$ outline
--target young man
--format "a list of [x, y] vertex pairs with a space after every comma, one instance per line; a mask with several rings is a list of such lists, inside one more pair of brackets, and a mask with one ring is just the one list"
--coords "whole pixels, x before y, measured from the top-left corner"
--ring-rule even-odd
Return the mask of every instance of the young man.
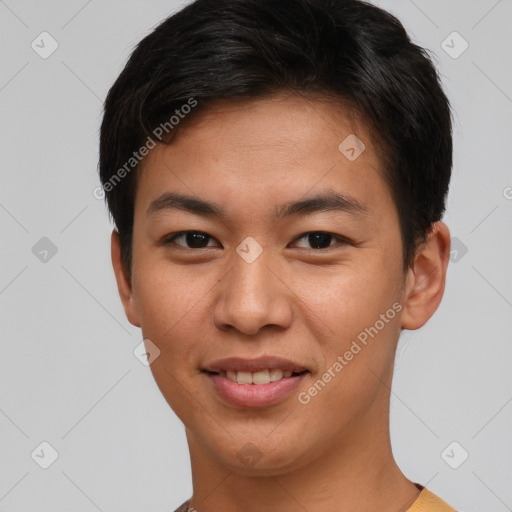
[[389, 403], [395, 351], [401, 329], [419, 329], [435, 312], [443, 296], [450, 241], [448, 228], [441, 222], [452, 165], [451, 112], [434, 67], [422, 49], [412, 44], [400, 22], [384, 11], [358, 0], [198, 0], [166, 20], [140, 43], [108, 95], [101, 132], [100, 175], [116, 229], [112, 235], [112, 258], [120, 296], [130, 323], [141, 327], [153, 375], [167, 402], [185, 425], [191, 460], [194, 495], [178, 511], [326, 511], [441, 512], [454, 510], [427, 489], [405, 478], [393, 458], [389, 433]]

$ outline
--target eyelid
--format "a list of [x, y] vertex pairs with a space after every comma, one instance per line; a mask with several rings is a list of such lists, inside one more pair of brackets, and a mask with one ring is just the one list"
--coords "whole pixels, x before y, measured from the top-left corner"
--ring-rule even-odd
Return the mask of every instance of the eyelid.
[[[169, 245], [173, 244], [184, 249], [187, 249], [197, 251], [198, 249], [191, 248], [185, 245], [177, 244], [174, 240], [190, 233], [194, 233], [204, 235], [211, 240], [215, 240], [217, 243], [221, 245], [219, 241], [211, 235], [203, 231], [197, 230], [184, 230], [177, 232], [173, 233], [162, 238], [161, 243], [163, 245]], [[200, 249], [210, 249], [214, 246], [207, 246], [199, 248]]]
[[[337, 234], [326, 231], [318, 230], [309, 231], [305, 232], [294, 239], [292, 243], [294, 243], [306, 237], [311, 234], [323, 234], [331, 236], [333, 239], [337, 240], [339, 244], [346, 245], [354, 245], [354, 242], [348, 238], [341, 235], [337, 235]], [[321, 249], [307, 248], [300, 247], [299, 249], [304, 249], [313, 251], [317, 252], [326, 251], [336, 248], [336, 245], [333, 245], [326, 248]]]
[[[185, 245], [177, 244], [174, 240], [190, 233], [194, 233], [204, 235], [211, 240], [215, 240], [222, 248], [222, 244], [214, 237], [207, 232], [196, 230], [185, 230], [170, 234], [164, 237], [161, 242], [164, 245], [168, 245], [173, 244], [179, 247], [193, 251], [196, 251], [200, 249], [210, 249], [214, 246], [208, 246], [197, 248], [190, 248]], [[354, 245], [354, 242], [347, 237], [326, 231], [318, 230], [314, 230], [310, 231], [307, 231], [295, 237], [291, 243], [294, 243], [305, 238], [309, 235], [314, 234], [322, 234], [329, 235], [341, 245]], [[298, 249], [303, 249], [318, 252], [327, 251], [336, 248], [336, 245], [331, 245], [327, 247], [318, 249], [301, 247]]]

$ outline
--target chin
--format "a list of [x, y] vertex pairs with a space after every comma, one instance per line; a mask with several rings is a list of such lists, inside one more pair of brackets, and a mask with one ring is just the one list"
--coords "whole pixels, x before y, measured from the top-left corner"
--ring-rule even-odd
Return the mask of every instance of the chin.
[[[236, 442], [236, 449], [226, 452], [226, 445], [221, 447], [212, 447], [224, 465], [231, 471], [240, 475], [256, 477], [261, 476], [276, 476], [288, 473], [292, 470], [307, 464], [313, 457], [307, 455], [305, 451], [297, 452], [297, 443], [283, 443], [278, 441], [277, 443], [271, 443], [267, 440], [265, 445], [264, 437], [259, 441], [255, 441], [248, 438], [246, 442], [240, 441]], [[214, 448], [220, 448], [219, 452]]]

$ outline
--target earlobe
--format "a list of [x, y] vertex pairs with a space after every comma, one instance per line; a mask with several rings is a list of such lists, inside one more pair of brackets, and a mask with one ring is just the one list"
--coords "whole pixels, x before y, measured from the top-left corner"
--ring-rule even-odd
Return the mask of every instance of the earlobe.
[[133, 325], [140, 328], [140, 319], [134, 303], [131, 283], [127, 272], [123, 264], [121, 256], [121, 247], [120, 238], [118, 232], [114, 230], [111, 236], [111, 253], [112, 263], [119, 293], [128, 321]]
[[421, 327], [427, 322], [437, 309], [444, 293], [446, 274], [450, 252], [450, 233], [448, 227], [440, 221], [434, 224], [426, 240], [417, 251], [414, 261], [408, 272], [403, 301], [404, 309], [401, 319], [402, 328], [413, 330]]

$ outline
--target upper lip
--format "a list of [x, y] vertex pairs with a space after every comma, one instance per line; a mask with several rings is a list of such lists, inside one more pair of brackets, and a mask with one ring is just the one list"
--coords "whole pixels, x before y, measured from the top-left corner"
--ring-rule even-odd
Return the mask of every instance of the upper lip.
[[285, 371], [302, 372], [308, 369], [299, 363], [279, 357], [267, 356], [263, 356], [255, 359], [248, 359], [239, 357], [235, 357], [220, 359], [204, 366], [204, 370], [217, 373], [223, 371], [243, 371], [252, 373], [268, 369], [279, 369]]

